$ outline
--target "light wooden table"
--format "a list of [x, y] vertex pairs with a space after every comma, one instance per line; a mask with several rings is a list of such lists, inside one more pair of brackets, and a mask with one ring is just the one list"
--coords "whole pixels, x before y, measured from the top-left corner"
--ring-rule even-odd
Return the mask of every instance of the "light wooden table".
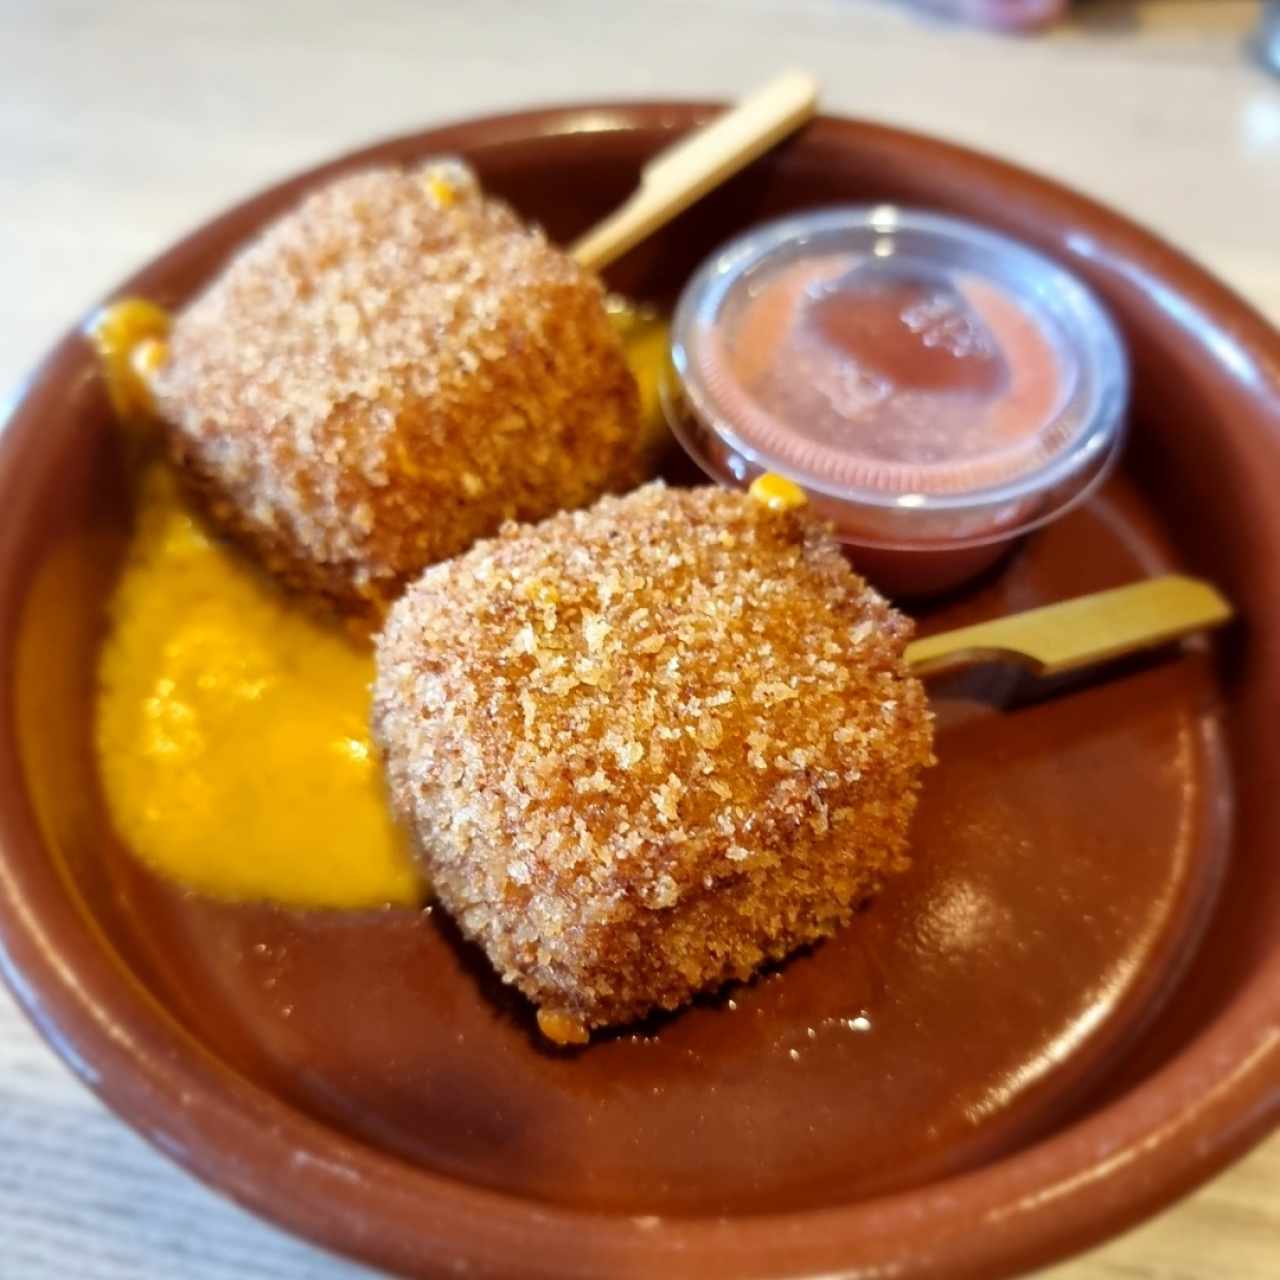
[[[941, 28], [885, 4], [845, 0], [652, 0], [629, 6], [598, 0], [540, 4], [491, 0], [295, 0], [270, 6], [245, 0], [171, 0], [171, 4], [0, 0], [0, 392], [13, 388], [50, 341], [88, 302], [186, 228], [261, 184], [344, 148], [440, 119], [530, 103], [588, 97], [730, 96], [785, 64], [809, 66], [825, 80], [829, 107], [904, 123], [988, 148], [1072, 182], [1133, 214], [1190, 250], [1280, 321], [1280, 84], [1244, 61], [1240, 46], [1258, 7], [1243, 0], [1157, 0], [1140, 6], [1094, 0], [1076, 25], [1048, 39], [1018, 41]], [[19, 1280], [335, 1280], [367, 1274], [259, 1223], [188, 1179], [104, 1111], [68, 1074], [0, 994], [0, 1277]], [[1280, 1136], [1192, 1197], [1124, 1238], [1045, 1274], [1056, 1280], [1273, 1280], [1280, 1276]]]

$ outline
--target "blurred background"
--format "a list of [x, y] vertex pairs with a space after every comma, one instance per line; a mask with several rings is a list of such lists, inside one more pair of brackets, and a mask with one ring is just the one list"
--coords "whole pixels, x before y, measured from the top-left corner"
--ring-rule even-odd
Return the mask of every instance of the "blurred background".
[[[1280, 77], [1266, 68], [1266, 21], [1280, 49], [1280, 16], [1257, 0], [728, 0], [648, 0], [640, 6], [600, 0], [358, 0], [174, 0], [163, 6], [138, 0], [0, 0], [5, 66], [0, 81], [0, 281], [0, 393], [11, 394], [53, 339], [128, 272], [197, 223], [270, 180], [376, 138], [461, 116], [566, 99], [731, 98], [789, 64], [810, 69], [825, 82], [825, 108], [937, 133], [1047, 173], [1129, 213], [1205, 263], [1277, 323], [1280, 319]], [[105, 1113], [40, 1043], [0, 992], [0, 1275], [7, 1280], [171, 1280], [348, 1280], [366, 1274], [280, 1235], [203, 1190]], [[1045, 1274], [1056, 1280], [1273, 1280], [1280, 1272], [1280, 1137], [1181, 1205], [1106, 1248]]]

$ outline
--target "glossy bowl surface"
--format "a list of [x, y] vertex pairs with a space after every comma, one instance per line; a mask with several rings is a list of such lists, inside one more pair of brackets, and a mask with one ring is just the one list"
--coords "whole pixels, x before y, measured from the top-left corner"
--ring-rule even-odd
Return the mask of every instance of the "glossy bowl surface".
[[[16, 403], [0, 443], [0, 955], [8, 982], [56, 1050], [123, 1118], [189, 1169], [254, 1210], [329, 1246], [404, 1274], [755, 1276], [997, 1277], [1052, 1260], [1130, 1224], [1203, 1179], [1274, 1125], [1280, 1113], [1280, 716], [1280, 336], [1187, 259], [1125, 220], [1056, 185], [973, 152], [867, 123], [823, 118], [621, 262], [609, 282], [636, 297], [668, 305], [708, 251], [751, 223], [831, 203], [894, 200], [985, 222], [1068, 264], [1116, 315], [1133, 360], [1133, 436], [1122, 467], [1104, 489], [921, 621], [930, 630], [1070, 596], [1177, 566], [1214, 577], [1242, 614], [1228, 636], [1048, 690], [987, 670], [935, 687], [940, 757], [918, 819], [915, 868], [839, 937], [745, 988], [570, 1055], [545, 1051], [527, 1017], [436, 912], [318, 915], [203, 902], [149, 876], [111, 836], [95, 773], [89, 728], [102, 611], [128, 530], [128, 491], [107, 405], [88, 347], [75, 331], [51, 353]], [[392, 141], [285, 182], [199, 229], [120, 288], [174, 307], [189, 298], [247, 236], [310, 187], [344, 168], [463, 152], [490, 186], [566, 241], [626, 195], [647, 157], [711, 110], [699, 104], [559, 108], [471, 122]]]

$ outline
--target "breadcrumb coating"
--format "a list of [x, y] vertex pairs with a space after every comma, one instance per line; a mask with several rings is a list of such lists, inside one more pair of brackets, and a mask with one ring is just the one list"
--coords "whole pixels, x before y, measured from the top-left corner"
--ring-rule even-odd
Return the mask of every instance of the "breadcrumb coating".
[[775, 511], [741, 493], [715, 488], [675, 490], [657, 483], [529, 528], [511, 524], [461, 557], [427, 570], [392, 609], [378, 642], [373, 729], [386, 759], [392, 803], [410, 829], [434, 888], [465, 934], [482, 945], [498, 972], [539, 1006], [539, 1024], [559, 1041], [579, 1038], [575, 1029], [627, 1022], [656, 1008], [669, 1009], [834, 931], [887, 875], [907, 866], [907, 832], [923, 767], [931, 762], [932, 721], [923, 689], [902, 660], [912, 625], [855, 575], [827, 528], [803, 510]]
[[412, 171], [377, 169], [342, 178], [309, 196], [237, 257], [173, 323], [167, 365], [154, 377], [155, 408], [168, 425], [172, 453], [220, 524], [248, 543], [285, 581], [355, 612], [373, 613], [426, 565], [459, 552], [509, 518], [532, 519], [634, 486], [649, 473], [648, 442], [640, 429], [638, 392], [596, 280], [499, 201], [483, 195], [472, 172], [459, 161], [439, 160]]

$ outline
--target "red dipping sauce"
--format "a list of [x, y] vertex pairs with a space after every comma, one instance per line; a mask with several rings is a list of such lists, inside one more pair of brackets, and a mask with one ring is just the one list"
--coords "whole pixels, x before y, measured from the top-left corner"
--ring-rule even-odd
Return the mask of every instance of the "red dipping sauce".
[[860, 570], [892, 595], [916, 595], [950, 588], [985, 567], [1026, 531], [1065, 512], [1100, 482], [1120, 446], [1128, 370], [1116, 330], [1095, 298], [1068, 272], [1015, 242], [969, 224], [887, 205], [807, 214], [753, 231], [716, 254], [689, 283], [676, 312], [667, 407], [675, 433], [709, 474], [725, 483], [747, 484], [766, 470], [791, 478], [835, 525]]

